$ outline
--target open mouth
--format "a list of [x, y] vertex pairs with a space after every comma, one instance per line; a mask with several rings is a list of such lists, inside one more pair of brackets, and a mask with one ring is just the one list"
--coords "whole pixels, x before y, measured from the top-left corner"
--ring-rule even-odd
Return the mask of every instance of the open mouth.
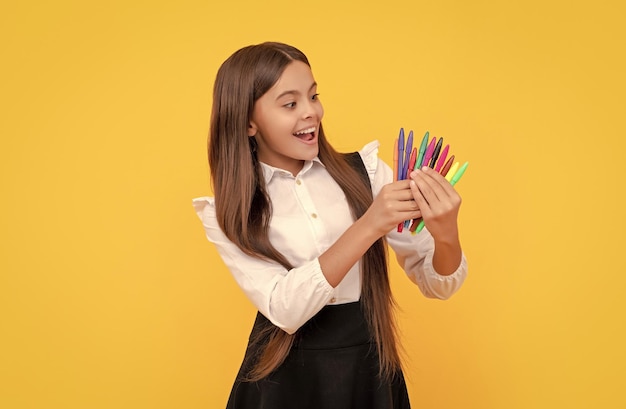
[[310, 127], [305, 129], [304, 129], [297, 132], [293, 133], [294, 136], [302, 140], [307, 142], [311, 141], [315, 139], [315, 135], [316, 127]]

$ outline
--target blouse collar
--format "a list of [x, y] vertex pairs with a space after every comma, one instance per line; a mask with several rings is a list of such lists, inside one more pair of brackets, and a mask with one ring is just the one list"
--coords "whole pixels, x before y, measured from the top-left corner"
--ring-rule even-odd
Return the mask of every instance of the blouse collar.
[[[263, 162], [259, 162], [261, 166], [266, 184], [268, 184], [275, 175], [281, 175], [286, 177], [295, 178], [290, 172], [283, 169], [271, 166]], [[313, 166], [315, 164], [325, 167], [318, 157], [316, 157], [312, 160], [306, 160], [301, 170], [296, 176], [296, 177], [304, 174], [310, 170]]]

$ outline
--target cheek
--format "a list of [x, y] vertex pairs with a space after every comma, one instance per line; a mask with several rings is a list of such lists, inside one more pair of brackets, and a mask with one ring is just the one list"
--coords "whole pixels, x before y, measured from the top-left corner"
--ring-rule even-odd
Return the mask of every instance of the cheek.
[[292, 125], [289, 118], [284, 115], [284, 113], [279, 110], [261, 108], [255, 111], [256, 115], [252, 117], [255, 118], [259, 129], [263, 135], [270, 136], [276, 133], [283, 132], [285, 129], [292, 130]]
[[320, 120], [323, 118], [324, 114], [324, 110], [322, 105], [321, 102], [318, 106], [317, 111], [318, 116]]

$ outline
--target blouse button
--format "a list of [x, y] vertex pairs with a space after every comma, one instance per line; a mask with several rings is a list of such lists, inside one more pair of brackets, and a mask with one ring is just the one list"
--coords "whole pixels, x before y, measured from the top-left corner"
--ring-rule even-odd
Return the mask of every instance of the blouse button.
[[330, 299], [330, 303], [335, 303], [336, 302], [336, 298], [334, 297]]
[[312, 213], [311, 216], [312, 218], [316, 219], [317, 218], [317, 214], [316, 213]]
[[297, 179], [296, 182], [297, 185], [301, 185], [301, 183], [302, 183], [300, 179]]

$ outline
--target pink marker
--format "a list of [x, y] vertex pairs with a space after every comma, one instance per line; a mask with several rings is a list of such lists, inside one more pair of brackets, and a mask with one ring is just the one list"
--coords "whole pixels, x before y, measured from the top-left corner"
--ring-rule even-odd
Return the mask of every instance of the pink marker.
[[449, 147], [449, 145], [446, 145], [440, 155], [436, 164], [435, 169], [438, 173], [439, 172], [444, 163], [448, 153]]
[[431, 158], [434, 151], [435, 146], [436, 142], [436, 138], [434, 136], [428, 146], [422, 162], [421, 166], [427, 166], [430, 161]]

